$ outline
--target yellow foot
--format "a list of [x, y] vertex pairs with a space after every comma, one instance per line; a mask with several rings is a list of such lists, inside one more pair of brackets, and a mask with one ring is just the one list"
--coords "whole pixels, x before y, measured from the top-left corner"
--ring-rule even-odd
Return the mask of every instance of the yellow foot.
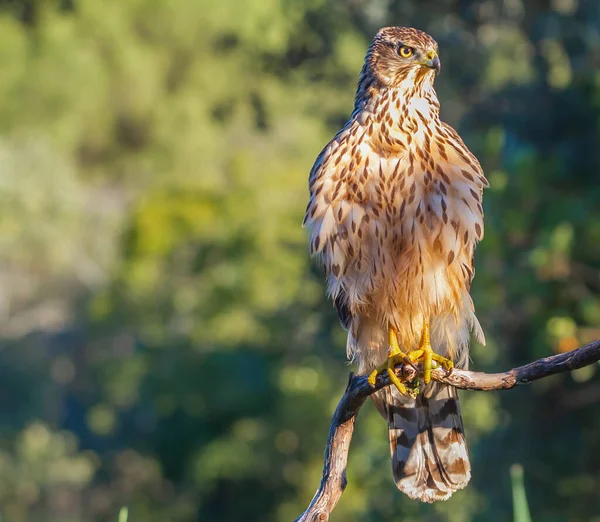
[[424, 320], [422, 338], [418, 349], [410, 352], [407, 355], [408, 359], [413, 363], [423, 363], [423, 380], [426, 385], [431, 381], [431, 369], [440, 366], [449, 371], [453, 368], [453, 362], [450, 360], [434, 352], [431, 345], [430, 340], [429, 321]]
[[405, 354], [401, 353], [398, 354], [390, 355], [385, 362], [370, 373], [368, 379], [369, 384], [373, 387], [375, 387], [377, 375], [381, 373], [387, 372], [391, 382], [395, 385], [399, 392], [405, 395], [409, 394], [406, 385], [399, 379], [394, 370], [396, 365], [401, 364], [405, 364], [408, 360]]
[[399, 379], [394, 370], [396, 365], [401, 364], [412, 364], [405, 353], [400, 349], [397, 338], [397, 332], [395, 328], [390, 325], [389, 332], [389, 356], [385, 362], [370, 373], [368, 379], [369, 384], [373, 387], [375, 387], [377, 375], [381, 373], [387, 372], [391, 382], [395, 385], [399, 392], [404, 395], [409, 395], [414, 397], [416, 393], [414, 385], [410, 382], [408, 386]]

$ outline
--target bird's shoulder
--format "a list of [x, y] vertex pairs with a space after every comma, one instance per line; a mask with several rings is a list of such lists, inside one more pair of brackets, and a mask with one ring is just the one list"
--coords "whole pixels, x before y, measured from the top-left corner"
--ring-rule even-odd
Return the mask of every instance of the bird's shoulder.
[[344, 259], [354, 254], [356, 245], [349, 241], [350, 236], [360, 238], [365, 231], [369, 218], [366, 214], [372, 196], [369, 185], [371, 180], [377, 175], [378, 163], [371, 147], [365, 137], [365, 128], [357, 119], [352, 118], [323, 149], [317, 158], [311, 171], [309, 183], [310, 195], [303, 223], [311, 230], [310, 250], [313, 255], [323, 252], [324, 259], [331, 261], [332, 271], [341, 273], [345, 264]]
[[488, 183], [484, 176], [483, 169], [479, 161], [464, 142], [460, 135], [452, 126], [445, 122], [441, 122], [442, 136], [445, 142], [451, 146], [458, 156], [457, 166], [464, 162], [474, 171], [474, 173], [481, 182], [483, 187], [487, 187]]
[[315, 181], [323, 175], [328, 175], [336, 177], [336, 173], [343, 172], [344, 169], [356, 166], [364, 159], [365, 152], [370, 153], [369, 145], [366, 139], [366, 130], [359, 120], [359, 119], [353, 116], [335, 135], [325, 146], [317, 157], [310, 172], [309, 179], [309, 185], [312, 191]]

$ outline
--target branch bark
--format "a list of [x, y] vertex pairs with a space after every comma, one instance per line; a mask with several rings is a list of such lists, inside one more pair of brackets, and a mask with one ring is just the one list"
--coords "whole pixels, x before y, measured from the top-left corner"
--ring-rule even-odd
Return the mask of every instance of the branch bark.
[[[391, 384], [386, 374], [378, 375], [375, 387], [370, 387], [366, 376], [357, 376], [351, 373], [346, 390], [335, 411], [332, 420], [325, 452], [323, 475], [318, 489], [307, 509], [294, 522], [326, 522], [347, 485], [346, 468], [349, 449], [358, 411], [371, 394]], [[590, 344], [572, 351], [540, 359], [526, 365], [512, 369], [506, 372], [492, 374], [455, 369], [448, 373], [442, 369], [433, 370], [432, 379], [464, 390], [483, 391], [510, 389], [555, 374], [582, 368], [600, 360], [600, 339]], [[418, 374], [417, 369], [399, 364], [395, 369], [396, 374], [405, 381], [412, 381]]]

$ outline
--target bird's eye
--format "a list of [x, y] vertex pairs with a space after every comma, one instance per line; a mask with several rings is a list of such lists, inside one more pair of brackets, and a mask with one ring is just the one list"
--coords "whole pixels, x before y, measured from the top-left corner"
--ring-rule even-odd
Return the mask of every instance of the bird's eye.
[[399, 50], [398, 51], [399, 55], [404, 58], [407, 58], [413, 55], [414, 51], [412, 47], [406, 46], [400, 46]]

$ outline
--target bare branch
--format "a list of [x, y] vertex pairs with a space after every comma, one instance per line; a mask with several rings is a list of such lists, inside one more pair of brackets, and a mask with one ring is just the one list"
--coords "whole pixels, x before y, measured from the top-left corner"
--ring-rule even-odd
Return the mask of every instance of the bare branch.
[[[357, 414], [367, 397], [376, 391], [390, 384], [389, 377], [383, 374], [378, 377], [375, 387], [369, 386], [366, 376], [355, 376], [351, 372], [346, 390], [333, 415], [326, 447], [322, 481], [308, 508], [295, 522], [326, 522], [347, 485], [346, 468], [349, 449]], [[456, 369], [447, 374], [443, 369], [437, 369], [432, 372], [432, 379], [464, 390], [483, 391], [510, 389], [555, 374], [582, 368], [600, 360], [600, 339], [590, 344], [572, 351], [544, 358], [503, 373], [490, 374]], [[412, 367], [398, 365], [395, 370], [396, 374], [405, 381], [412, 381], [419, 373]]]

